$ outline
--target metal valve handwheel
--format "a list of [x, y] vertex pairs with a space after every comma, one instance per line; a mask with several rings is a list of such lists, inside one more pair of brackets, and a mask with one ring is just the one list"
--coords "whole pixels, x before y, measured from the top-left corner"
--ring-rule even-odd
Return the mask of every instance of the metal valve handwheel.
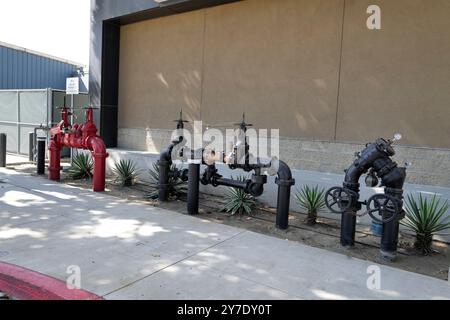
[[340, 187], [333, 187], [326, 192], [325, 198], [325, 202], [328, 209], [334, 213], [341, 214], [345, 212], [352, 207], [353, 203], [357, 199], [358, 195], [354, 191]]
[[388, 223], [394, 220], [397, 216], [399, 212], [399, 207], [398, 200], [390, 195], [382, 194], [377, 194], [368, 199], [367, 204], [367, 214], [375, 221], [379, 223]]

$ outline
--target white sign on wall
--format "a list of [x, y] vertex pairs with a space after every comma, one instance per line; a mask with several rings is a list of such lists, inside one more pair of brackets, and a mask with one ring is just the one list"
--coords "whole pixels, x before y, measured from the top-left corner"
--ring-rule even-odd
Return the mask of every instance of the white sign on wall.
[[74, 77], [72, 78], [67, 78], [66, 81], [66, 94], [71, 95], [75, 95], [79, 94], [79, 79], [78, 77]]

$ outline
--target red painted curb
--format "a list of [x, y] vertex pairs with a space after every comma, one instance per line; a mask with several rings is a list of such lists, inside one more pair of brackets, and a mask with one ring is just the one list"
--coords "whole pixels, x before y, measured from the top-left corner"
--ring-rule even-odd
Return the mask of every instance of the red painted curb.
[[37, 272], [11, 264], [0, 262], [0, 291], [18, 300], [103, 300], [103, 298], [87, 291], [75, 289], [74, 290], [68, 289], [65, 282], [38, 272]]

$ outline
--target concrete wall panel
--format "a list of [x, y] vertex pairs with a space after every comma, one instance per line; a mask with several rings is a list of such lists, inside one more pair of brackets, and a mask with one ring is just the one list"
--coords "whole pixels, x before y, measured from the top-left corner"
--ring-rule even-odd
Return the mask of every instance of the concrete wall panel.
[[[371, 140], [378, 136], [388, 136], [397, 131], [401, 132], [404, 137], [402, 144], [421, 146], [450, 148], [450, 111], [449, 107], [450, 95], [450, 0], [389, 0], [384, 1], [362, 0], [347, 0], [346, 5], [343, 48], [342, 72], [337, 132], [337, 140], [352, 141]], [[382, 19], [382, 29], [375, 31], [368, 30], [366, 26], [366, 9], [371, 4], [377, 4], [381, 7]]]
[[334, 135], [337, 95], [343, 1], [337, 0], [250, 0], [211, 8], [206, 11], [206, 25], [203, 102], [202, 107], [202, 119], [210, 124], [221, 119], [228, 121], [237, 121], [245, 110], [250, 122], [261, 128], [279, 128], [281, 136], [299, 137], [319, 139], [333, 139]]
[[158, 128], [173, 128], [174, 124], [171, 120], [176, 119], [181, 107], [189, 119], [199, 119], [200, 115], [201, 84], [204, 14], [201, 10], [193, 12], [146, 21], [129, 25], [122, 27], [121, 34], [119, 98], [119, 127]]

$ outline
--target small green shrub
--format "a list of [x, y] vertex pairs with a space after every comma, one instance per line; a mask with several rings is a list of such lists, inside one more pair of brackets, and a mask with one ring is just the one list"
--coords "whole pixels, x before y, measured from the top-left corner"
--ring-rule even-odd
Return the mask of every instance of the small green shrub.
[[123, 187], [124, 186], [128, 187], [134, 185], [135, 182], [137, 178], [138, 172], [136, 168], [136, 164], [131, 160], [125, 160], [123, 159], [118, 162], [116, 162], [114, 166], [113, 171], [116, 176], [115, 181], [120, 183]]
[[[187, 194], [187, 183], [179, 178], [178, 179], [169, 174], [177, 170], [177, 165], [171, 165], [169, 172], [168, 190], [170, 198], [178, 198]], [[159, 189], [159, 166], [157, 163], [153, 163], [151, 168], [149, 170], [150, 180], [150, 184], [149, 182], [150, 187], [156, 189], [150, 193], [149, 193], [148, 197], [152, 199], [157, 199], [159, 192], [158, 187]]]
[[[245, 213], [247, 214], [251, 213], [256, 206], [257, 202], [255, 198], [251, 195], [244, 192], [244, 190], [237, 188], [230, 188], [225, 197], [226, 204], [221, 210], [234, 215], [238, 213], [241, 215]], [[245, 181], [246, 178], [241, 176], [242, 177], [238, 177], [238, 181]]]
[[405, 219], [400, 223], [416, 233], [416, 240], [414, 245], [417, 250], [426, 255], [433, 252], [432, 247], [433, 236], [442, 231], [450, 229], [450, 222], [448, 217], [444, 217], [450, 207], [448, 201], [443, 202], [435, 195], [429, 199], [423, 197], [420, 193], [418, 199], [415, 199], [412, 195], [408, 195], [405, 207], [406, 214]]
[[70, 177], [75, 180], [88, 179], [92, 178], [93, 174], [92, 175], [93, 168], [94, 166], [93, 161], [90, 155], [86, 153], [79, 153], [79, 154], [73, 157], [71, 166], [67, 171]]
[[301, 208], [305, 210], [307, 214], [306, 223], [310, 225], [313, 225], [317, 223], [317, 215], [319, 211], [325, 207], [325, 190], [317, 186], [311, 187], [306, 185], [296, 192], [295, 197], [296, 201], [297, 201]]

